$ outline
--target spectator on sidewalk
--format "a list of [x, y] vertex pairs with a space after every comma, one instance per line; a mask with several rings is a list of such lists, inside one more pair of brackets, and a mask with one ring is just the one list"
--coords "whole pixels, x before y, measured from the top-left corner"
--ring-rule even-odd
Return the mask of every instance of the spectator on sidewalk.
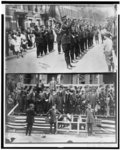
[[109, 73], [110, 71], [114, 71], [113, 57], [112, 51], [113, 49], [113, 44], [111, 39], [111, 35], [108, 33], [107, 32], [104, 36], [105, 39], [104, 44], [104, 52], [106, 61], [108, 68]]

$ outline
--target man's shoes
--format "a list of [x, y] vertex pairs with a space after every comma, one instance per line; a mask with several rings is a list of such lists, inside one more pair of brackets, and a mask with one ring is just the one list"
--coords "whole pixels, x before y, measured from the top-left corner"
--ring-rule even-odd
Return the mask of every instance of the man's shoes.
[[68, 69], [72, 69], [71, 66], [67, 66]]

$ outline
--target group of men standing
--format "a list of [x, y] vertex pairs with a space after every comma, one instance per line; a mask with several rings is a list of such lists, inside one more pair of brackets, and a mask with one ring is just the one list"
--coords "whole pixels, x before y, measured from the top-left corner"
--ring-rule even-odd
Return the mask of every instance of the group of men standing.
[[72, 20], [68, 18], [68, 20], [65, 15], [63, 18], [62, 16], [62, 23], [58, 22], [56, 24], [55, 31], [57, 35], [58, 52], [60, 53], [61, 51], [61, 45], [63, 50], [63, 51], [65, 55], [65, 59], [67, 66], [68, 69], [71, 69], [72, 65], [71, 63], [72, 63], [76, 62], [79, 57], [82, 57], [93, 44], [93, 38], [97, 29], [95, 27], [88, 24], [82, 23], [82, 24], [77, 21], [79, 20], [74, 19]]
[[37, 50], [37, 57], [39, 57], [39, 55], [43, 56], [43, 52], [46, 56], [47, 52], [47, 48], [49, 52], [52, 52], [54, 48], [55, 35], [56, 33], [56, 39], [59, 55], [61, 52], [61, 50], [62, 48], [65, 55], [65, 59], [67, 66], [68, 69], [71, 69], [72, 65], [71, 63], [72, 63], [76, 62], [78, 58], [84, 55], [87, 51], [93, 44], [93, 38], [97, 29], [97, 27], [89, 24], [85, 22], [83, 23], [78, 22], [78, 20], [74, 19], [72, 20], [68, 18], [67, 20], [66, 16], [64, 16], [60, 19], [62, 20], [61, 22], [55, 21], [54, 22], [55, 27], [53, 29], [52, 25], [51, 25], [47, 27], [45, 25], [39, 26], [41, 27], [35, 26], [34, 29], [35, 38]]
[[37, 52], [37, 59], [40, 55], [42, 56], [44, 52], [45, 56], [47, 53], [47, 47], [48, 47], [49, 52], [52, 52], [54, 48], [54, 36], [53, 31], [51, 26], [47, 27], [49, 28], [47, 30], [44, 25], [41, 25], [38, 29], [38, 26], [35, 26], [35, 30], [34, 31], [36, 44]]

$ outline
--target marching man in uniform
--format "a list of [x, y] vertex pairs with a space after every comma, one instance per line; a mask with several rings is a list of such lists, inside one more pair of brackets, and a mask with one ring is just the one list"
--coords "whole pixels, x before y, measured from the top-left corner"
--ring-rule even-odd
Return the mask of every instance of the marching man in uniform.
[[70, 51], [71, 37], [69, 32], [71, 25], [72, 24], [68, 24], [67, 21], [66, 16], [62, 17], [62, 19], [63, 23], [61, 29], [62, 27], [62, 40], [61, 38], [62, 47], [65, 57], [65, 59], [67, 66], [68, 69], [71, 69], [72, 66], [70, 62]]

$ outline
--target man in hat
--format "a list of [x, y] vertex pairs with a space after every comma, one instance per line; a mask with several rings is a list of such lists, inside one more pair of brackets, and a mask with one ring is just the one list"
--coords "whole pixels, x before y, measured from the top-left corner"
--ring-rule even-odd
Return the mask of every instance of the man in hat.
[[30, 136], [31, 135], [32, 127], [33, 126], [35, 113], [34, 108], [34, 104], [30, 104], [29, 107], [26, 112], [27, 117], [26, 120], [27, 126], [26, 131], [26, 135], [30, 134], [28, 135]]
[[114, 70], [113, 57], [112, 52], [113, 48], [113, 44], [111, 38], [110, 39], [111, 35], [110, 33], [106, 33], [104, 36], [105, 41], [104, 42], [104, 55], [105, 53], [106, 62], [108, 66], [108, 71], [113, 71]]
[[87, 126], [88, 136], [92, 135], [93, 131], [93, 126], [94, 120], [93, 109], [92, 111], [91, 106], [92, 105], [88, 104], [88, 107], [86, 111], [87, 119]]
[[57, 117], [56, 117], [58, 113], [60, 116], [61, 113], [56, 109], [56, 105], [53, 105], [51, 109], [48, 111], [47, 116], [49, 116], [50, 129], [50, 133], [52, 133], [52, 125], [54, 125], [54, 134], [56, 134], [56, 127]]
[[83, 24], [81, 27], [81, 31], [79, 36], [81, 36], [80, 40], [81, 52], [82, 56], [84, 54], [85, 46], [85, 32]]
[[47, 54], [47, 50], [48, 42], [48, 30], [46, 26], [44, 24], [43, 26], [43, 42], [44, 40], [43, 45], [43, 49], [45, 56]]
[[48, 39], [48, 48], [49, 52], [52, 52], [54, 49], [54, 35], [53, 31], [52, 26], [49, 26], [48, 29], [48, 34], [46, 35], [48, 35], [47, 39], [48, 37], [47, 41]]
[[36, 26], [35, 27], [35, 32], [34, 30], [36, 44], [37, 50], [37, 59], [41, 53], [41, 57], [43, 55], [43, 51], [44, 43], [43, 34], [42, 27], [43, 27], [41, 24], [40, 29]]
[[42, 80], [39, 80], [38, 86], [40, 91], [43, 91], [44, 89], [44, 82], [43, 84]]
[[67, 66], [68, 69], [71, 69], [72, 66], [70, 62], [70, 51], [71, 37], [69, 32], [71, 25], [72, 24], [68, 24], [67, 21], [66, 16], [63, 16], [62, 19], [62, 28], [61, 26], [62, 32], [62, 38], [61, 39], [62, 47], [65, 57], [65, 59]]

